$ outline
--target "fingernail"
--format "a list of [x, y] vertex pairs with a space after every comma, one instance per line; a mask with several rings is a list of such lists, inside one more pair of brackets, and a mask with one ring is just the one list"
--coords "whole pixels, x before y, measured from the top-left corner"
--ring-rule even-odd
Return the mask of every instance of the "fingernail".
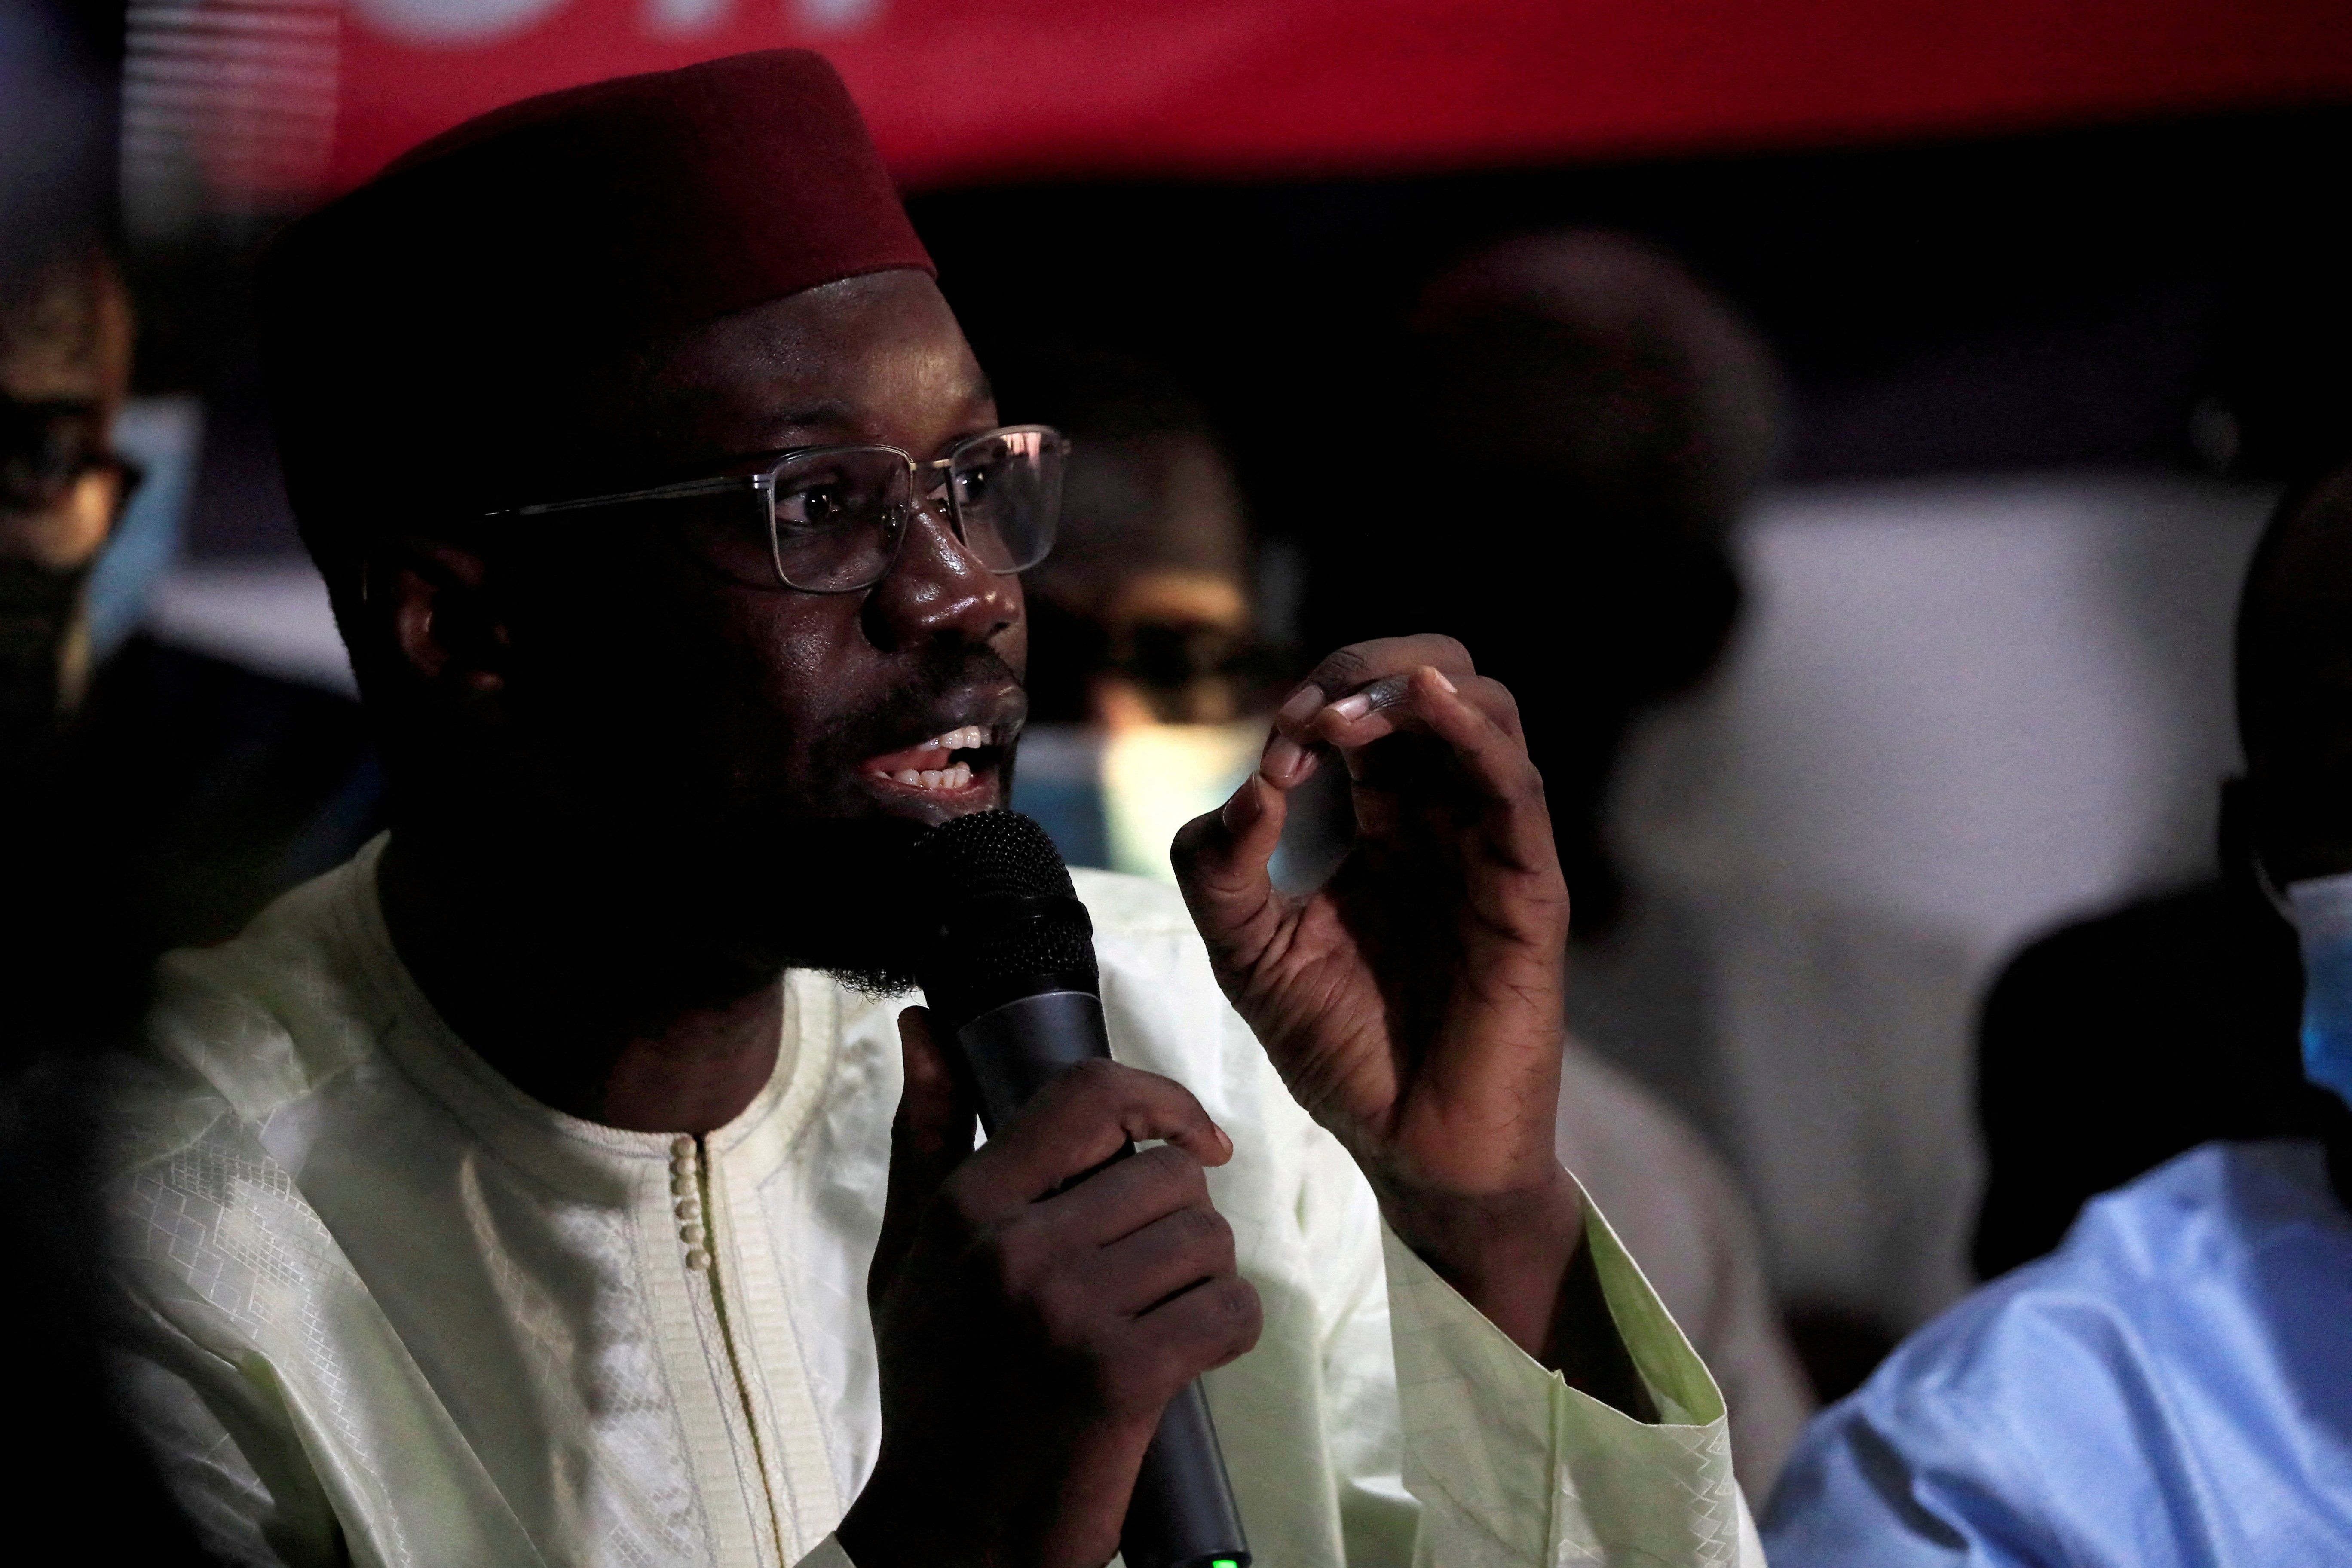
[[1385, 709], [1405, 700], [1410, 695], [1412, 679], [1411, 673], [1388, 677], [1370, 683], [1349, 697], [1331, 705], [1330, 710], [1345, 721], [1353, 721], [1370, 711]]
[[1303, 722], [1312, 716], [1324, 703], [1324, 694], [1319, 687], [1310, 684], [1301, 687], [1279, 710], [1279, 716], [1298, 722]]
[[1260, 772], [1272, 783], [1279, 786], [1286, 786], [1292, 782], [1307, 752], [1303, 746], [1278, 732], [1271, 737], [1263, 755]]
[[1458, 695], [1458, 689], [1445, 675], [1443, 671], [1433, 667], [1424, 667], [1434, 680], [1447, 694]]

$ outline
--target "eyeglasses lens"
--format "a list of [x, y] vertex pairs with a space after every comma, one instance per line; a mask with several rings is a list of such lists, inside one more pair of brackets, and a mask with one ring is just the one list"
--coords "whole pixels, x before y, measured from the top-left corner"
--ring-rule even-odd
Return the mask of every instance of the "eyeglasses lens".
[[[776, 569], [788, 585], [818, 592], [845, 592], [869, 586], [888, 572], [913, 506], [907, 458], [897, 450], [877, 447], [811, 452], [788, 460], [776, 470], [772, 492], [772, 540]], [[945, 480], [952, 489], [952, 515], [966, 548], [985, 567], [1003, 574], [1035, 566], [1051, 547], [1059, 506], [1066, 441], [1050, 429], [1016, 427], [989, 434], [954, 453]]]
[[1042, 562], [1053, 544], [1059, 507], [1066, 444], [1056, 433], [1040, 428], [1016, 428], [995, 432], [957, 451], [950, 469], [956, 513], [967, 548], [987, 567], [1001, 574], [1025, 570]]
[[76, 404], [19, 404], [11, 399], [0, 405], [0, 510], [41, 511], [58, 504], [84, 475], [107, 460], [102, 451], [103, 422], [97, 411]]
[[819, 592], [839, 592], [869, 585], [887, 572], [906, 521], [911, 496], [906, 459], [894, 450], [874, 448], [814, 453], [788, 461], [775, 474], [772, 537], [776, 569], [789, 585]]

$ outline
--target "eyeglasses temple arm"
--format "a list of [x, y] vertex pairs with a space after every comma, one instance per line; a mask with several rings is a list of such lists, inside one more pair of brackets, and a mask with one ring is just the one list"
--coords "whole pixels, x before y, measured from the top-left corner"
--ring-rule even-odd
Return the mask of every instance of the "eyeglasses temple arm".
[[681, 482], [632, 491], [613, 493], [557, 502], [539, 503], [483, 513], [485, 519], [539, 516], [666, 499], [682, 499], [745, 489], [755, 491], [764, 489], [770, 481], [767, 475], [734, 475]]

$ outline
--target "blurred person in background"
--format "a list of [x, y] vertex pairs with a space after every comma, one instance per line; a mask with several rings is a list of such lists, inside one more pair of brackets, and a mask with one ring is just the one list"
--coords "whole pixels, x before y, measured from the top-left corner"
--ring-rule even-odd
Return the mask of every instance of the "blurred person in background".
[[1183, 823], [1223, 802], [1255, 764], [1281, 676], [1299, 673], [1265, 637], [1255, 583], [1256, 562], [1242, 495], [1227, 456], [1200, 404], [1159, 364], [1098, 349], [1060, 345], [992, 346], [986, 357], [1002, 401], [1064, 431], [1073, 441], [1055, 553], [1024, 578], [1031, 639], [1031, 724], [1014, 802], [1046, 826], [1071, 862], [1171, 879], [1168, 845]]
[[138, 474], [114, 452], [111, 431], [130, 390], [132, 310], [121, 271], [103, 242], [86, 238], [15, 269], [6, 321], [0, 322], [0, 412], [9, 522], [0, 540], [0, 718], [5, 721], [11, 789], [37, 792], [38, 849], [57, 866], [56, 893], [75, 900], [74, 913], [46, 923], [84, 956], [111, 965], [108, 991], [139, 987], [152, 959], [169, 947], [225, 940], [275, 894], [343, 859], [376, 831], [381, 812], [372, 746], [357, 703], [135, 634], [94, 667], [88, 585]]
[[[908, 990], [908, 945], [930, 894], [897, 858], [926, 826], [1001, 804], [1025, 710], [1021, 573], [1050, 544], [1059, 438], [1005, 426], [845, 87], [818, 56], [773, 50], [550, 94], [462, 125], [288, 231], [265, 269], [266, 340], [289, 488], [383, 740], [395, 826], [353, 861], [282, 899], [233, 943], [167, 961], [146, 1075], [127, 1088], [117, 1131], [128, 1375], [171, 1475], [212, 1539], [257, 1562], [1002, 1563], [1090, 1568], [1113, 1555], [1135, 1470], [1166, 1400], [1203, 1370], [1255, 1552], [1283, 1567], [1757, 1562], [1713, 1382], [1553, 1151], [1566, 890], [1508, 697], [1444, 637], [1397, 638], [1343, 648], [1288, 695], [1256, 771], [1182, 840], [1185, 904], [1142, 880], [1083, 873], [1120, 1063], [1073, 1071], [975, 1151], [972, 1108]], [[1357, 776], [1362, 843], [1324, 889], [1290, 900], [1265, 879], [1290, 789], [1326, 766]], [[1129, 1138], [1162, 1144], [1095, 1170]]]
[[89, 674], [84, 584], [124, 501], [131, 475], [112, 451], [112, 423], [127, 393], [132, 325], [128, 298], [103, 241], [104, 103], [100, 64], [51, 9], [0, 0], [0, 1254], [9, 1258], [11, 1286], [0, 1298], [0, 1342], [11, 1347], [15, 1407], [37, 1415], [38, 1429], [12, 1450], [0, 1493], [11, 1560], [194, 1563], [203, 1561], [138, 1439], [118, 1415], [96, 1332], [100, 1290], [91, 1106], [101, 1052], [133, 1030], [145, 993], [139, 963], [109, 942], [115, 930], [69, 842], [72, 799], [62, 765]]
[[1689, 916], [1650, 889], [1628, 886], [1607, 838], [1607, 791], [1628, 731], [1643, 713], [1696, 686], [1721, 658], [1741, 602], [1727, 535], [1777, 448], [1781, 398], [1775, 367], [1752, 331], [1675, 262], [1637, 241], [1610, 233], [1573, 232], [1514, 239], [1461, 262], [1424, 289], [1402, 359], [1414, 420], [1410, 437], [1365, 459], [1415, 480], [1383, 514], [1364, 521], [1361, 561], [1410, 563], [1388, 581], [1341, 565], [1318, 596], [1367, 618], [1400, 616], [1454, 634], [1518, 695], [1531, 753], [1541, 771], [1575, 909], [1570, 966], [1570, 1027], [1558, 1131], [1559, 1154], [1598, 1197], [1724, 1388], [1742, 1480], [1765, 1494], [1814, 1404], [1764, 1273], [1755, 1224], [1734, 1177], [1688, 1119], [1717, 1127], [1702, 975], [1706, 960]]
[[2314, 847], [2345, 833], [2352, 773], [2340, 753], [2352, 743], [2337, 682], [2345, 658], [2333, 634], [2352, 598], [2352, 565], [2322, 551], [2326, 531], [2281, 515], [2250, 564], [2238, 622], [2237, 714], [2248, 773], [2222, 784], [2218, 878], [2073, 924], [2029, 945], [2004, 970], [1986, 999], [1979, 1037], [1978, 1101], [1988, 1169], [1972, 1256], [1979, 1276], [1989, 1279], [2055, 1249], [2088, 1200], [2209, 1141], [2328, 1137], [2344, 1112], [2336, 1097], [2305, 1077], [2299, 1037], [2305, 981], [2293, 912], [2279, 889], [2326, 855]]
[[0, 266], [8, 289], [0, 331], [0, 439], [6, 443], [0, 484], [10, 518], [0, 542], [0, 783], [16, 795], [17, 851], [42, 858], [47, 900], [20, 916], [47, 958], [25, 966], [78, 1000], [102, 994], [134, 1016], [149, 964], [165, 947], [225, 939], [274, 894], [344, 858], [375, 829], [373, 752], [357, 704], [339, 695], [298, 687], [135, 634], [110, 649], [92, 645], [92, 586], [106, 584], [112, 619], [134, 623], [148, 581], [106, 552], [137, 479], [115, 447], [133, 373], [133, 311], [120, 261], [115, 79], [121, 68], [123, 18], [119, 7], [0, 3]]
[[1129, 357], [1079, 348], [999, 348], [987, 356], [1001, 401], [1065, 432], [1073, 443], [1055, 553], [1024, 578], [1032, 637], [1032, 722], [1092, 724], [1114, 729], [1149, 723], [1220, 724], [1262, 709], [1271, 681], [1259, 649], [1251, 542], [1237, 482], [1202, 407], [1164, 369]]
[[1965, 1564], [1986, 1568], [2282, 1568], [2352, 1560], [2352, 468], [2289, 494], [2256, 551], [2242, 601], [2236, 674], [2248, 774], [2233, 795], [2231, 841], [2259, 910], [2225, 904], [2247, 890], [2210, 892], [2051, 943], [1995, 1007], [2039, 1013], [2006, 1023], [1997, 1093], [2047, 1105], [1987, 1104], [2011, 1133], [2030, 1121], [2053, 1149], [1995, 1142], [1995, 1193], [2041, 1224], [2082, 1202], [2081, 1185], [2191, 1134], [2213, 1139], [2082, 1207], [2055, 1253], [2006, 1272], [1906, 1341], [1861, 1391], [1817, 1419], [1771, 1502], [1766, 1538], [1780, 1567]]
[[[1530, 729], [1576, 903], [1580, 952], [1600, 952], [1636, 917], [1639, 897], [1627, 888], [1606, 828], [1607, 792], [1628, 730], [1646, 711], [1693, 689], [1721, 659], [1742, 597], [1728, 534], [1776, 455], [1781, 415], [1780, 380], [1764, 345], [1731, 309], [1671, 258], [1626, 236], [1573, 232], [1509, 240], [1460, 263], [1423, 289], [1405, 352], [1420, 443], [1406, 455], [1447, 454], [1426, 499], [1445, 515], [1370, 518], [1367, 530], [1420, 542], [1410, 580], [1386, 586], [1447, 626], [1475, 631], [1498, 668], [1511, 670], [1544, 724]], [[1650, 1029], [1649, 1052], [1666, 1048]]]
[[[1316, 563], [1307, 621], [1319, 640], [1387, 614], [1410, 613], [1470, 642], [1521, 690], [1576, 905], [1572, 1019], [1590, 1042], [1666, 1095], [1686, 1117], [1721, 1136], [1700, 940], [1690, 916], [1655, 889], [1629, 886], [1609, 837], [1607, 795], [1629, 731], [1639, 718], [1694, 687], [1717, 665], [1737, 620], [1742, 593], [1727, 535], [1777, 449], [1781, 393], [1773, 363], [1751, 330], [1676, 262], [1624, 236], [1573, 231], [1510, 240], [1464, 261], [1426, 287], [1397, 358], [1399, 396], [1412, 411], [1412, 442], [1371, 458], [1390, 475], [1405, 467], [1426, 504], [1365, 510], [1340, 547]], [[1380, 563], [1401, 557], [1410, 568], [1389, 576]]]
[[79, 240], [58, 245], [46, 256], [10, 258], [0, 284], [0, 724], [5, 727], [10, 771], [54, 763], [54, 752], [89, 687], [90, 661], [84, 591], [89, 574], [127, 498], [133, 477], [111, 448], [111, 425], [128, 394], [132, 331], [129, 299], [119, 271], [100, 244]]
[[68, 760], [89, 669], [82, 589], [131, 482], [110, 446], [111, 422], [127, 392], [131, 330], [127, 292], [101, 245], [70, 234], [36, 248], [18, 237], [0, 264], [0, 1247], [14, 1263], [16, 1283], [0, 1309], [0, 1339], [19, 1352], [15, 1391], [22, 1408], [42, 1411], [44, 1431], [7, 1468], [8, 1543], [18, 1554], [176, 1563], [199, 1562], [194, 1539], [168, 1500], [142, 1447], [117, 1414], [94, 1327], [100, 1302], [92, 1106], [106, 1055], [132, 1038], [145, 996], [145, 954], [131, 950], [89, 857]]

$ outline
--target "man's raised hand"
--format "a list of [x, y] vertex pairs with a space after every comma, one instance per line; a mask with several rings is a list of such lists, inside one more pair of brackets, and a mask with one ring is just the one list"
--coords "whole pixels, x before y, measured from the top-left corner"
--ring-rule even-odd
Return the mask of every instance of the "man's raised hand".
[[[1581, 1207], [1553, 1152], [1569, 905], [1539, 776], [1528, 757], [1515, 700], [1449, 637], [1416, 637], [1355, 644], [1324, 660], [1279, 711], [1259, 767], [1221, 810], [1188, 824], [1173, 846], [1180, 882], [1222, 984], [1299, 1101], [1358, 1158], [1400, 1236], [1532, 1353], [1545, 1354], [1559, 1336], [1562, 1284], [1581, 1239]], [[1278, 891], [1267, 873], [1293, 789], [1335, 752], [1349, 772], [1358, 837], [1325, 886], [1298, 897]]]

